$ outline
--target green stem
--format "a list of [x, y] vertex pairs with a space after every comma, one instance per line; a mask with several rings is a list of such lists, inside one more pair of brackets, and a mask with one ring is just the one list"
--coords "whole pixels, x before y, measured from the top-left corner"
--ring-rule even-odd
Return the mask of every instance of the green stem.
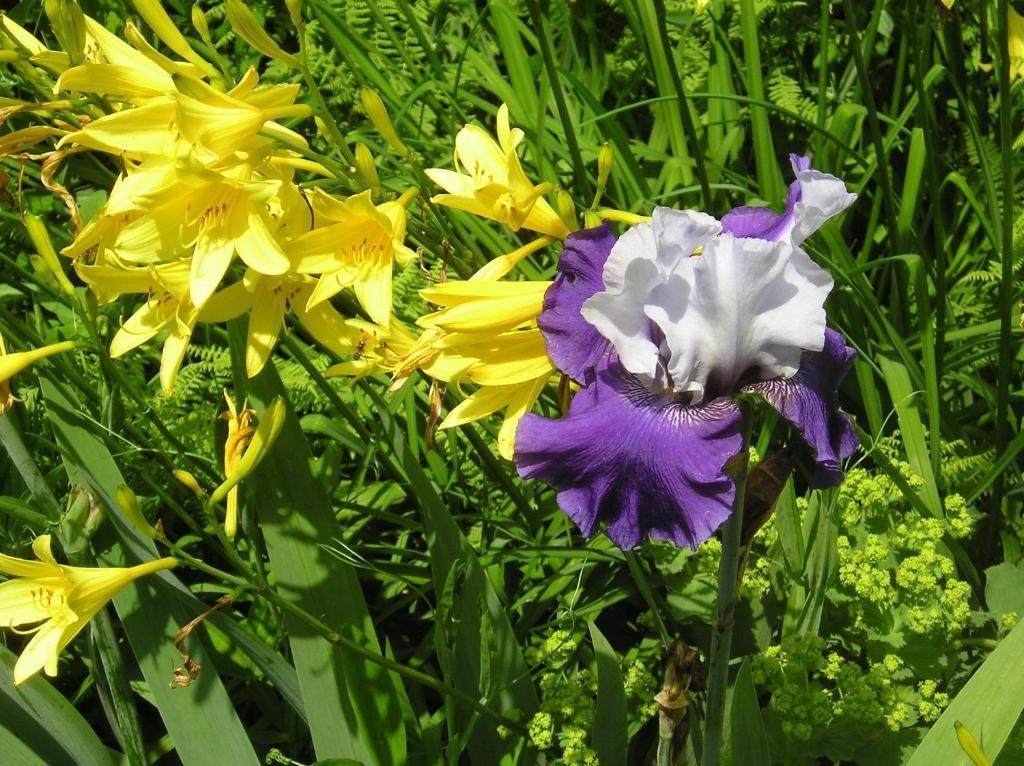
[[[1001, 252], [1001, 274], [998, 304], [1000, 319], [999, 352], [996, 394], [995, 447], [997, 456], [1002, 455], [1008, 443], [1009, 420], [1013, 415], [1010, 405], [1010, 388], [1013, 356], [1016, 352], [1011, 339], [1011, 317], [1014, 306], [1014, 245], [1013, 241], [1014, 201], [1014, 179], [1012, 109], [1010, 86], [1010, 64], [1008, 51], [1009, 31], [1008, 0], [1000, 0], [997, 4], [997, 36], [998, 40], [1000, 145], [1002, 156], [1002, 206], [1000, 246]], [[1003, 500], [1004, 474], [1000, 473], [993, 485], [995, 508], [1000, 510]]]
[[538, 42], [549, 81], [572, 161], [574, 183], [578, 200], [585, 200], [591, 198], [592, 194], [587, 181], [585, 168], [575, 132], [561, 85], [552, 51], [552, 43], [547, 25], [537, 0], [528, 0], [528, 7], [534, 29], [538, 37]]
[[742, 447], [730, 472], [735, 484], [735, 495], [731, 515], [722, 528], [722, 552], [720, 562], [718, 592], [710, 652], [702, 766], [718, 766], [721, 749], [725, 699], [731, 650], [735, 601], [740, 553], [744, 502], [747, 476], [748, 450], [752, 425], [750, 404], [740, 400], [741, 416]]

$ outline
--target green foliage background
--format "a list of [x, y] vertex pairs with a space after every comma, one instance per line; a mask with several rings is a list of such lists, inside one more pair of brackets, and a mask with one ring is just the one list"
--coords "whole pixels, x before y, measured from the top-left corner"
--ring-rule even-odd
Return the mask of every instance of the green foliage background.
[[[559, 183], [584, 210], [594, 196], [597, 150], [607, 140], [617, 156], [603, 205], [646, 214], [655, 205], [699, 207], [719, 216], [738, 203], [783, 204], [789, 152], [812, 154], [816, 167], [844, 178], [860, 197], [853, 209], [810, 241], [811, 254], [836, 277], [829, 320], [860, 353], [841, 397], [862, 431], [864, 448], [842, 489], [810, 493], [802, 464], [752, 547], [739, 607], [727, 758], [734, 763], [966, 763], [953, 734], [952, 720], [963, 720], [999, 765], [1024, 762], [1024, 737], [1014, 728], [1024, 703], [1019, 667], [1024, 596], [1020, 410], [1019, 252], [1024, 229], [1020, 79], [999, 94], [996, 3], [714, 1], [700, 14], [690, 0], [527, 2], [308, 0], [310, 74], [348, 138], [372, 148], [388, 196], [421, 182], [411, 167], [447, 166], [455, 132], [468, 120], [490, 126], [501, 101], [526, 133], [525, 158], [532, 178]], [[53, 684], [38, 677], [17, 691], [0, 669], [0, 740], [19, 763], [127, 763], [612, 764], [653, 763], [664, 645], [676, 638], [707, 652], [719, 548], [713, 540], [695, 554], [652, 542], [625, 554], [602, 537], [583, 541], [544, 485], [522, 482], [493, 449], [496, 421], [439, 434], [427, 449], [428, 385], [424, 379], [390, 397], [384, 378], [348, 383], [320, 375], [333, 360], [296, 326], [279, 347], [272, 369], [250, 382], [240, 373], [236, 325], [199, 331], [171, 398], [159, 394], [157, 344], [111, 363], [104, 348], [131, 306], [125, 301], [93, 310], [93, 341], [16, 379], [22, 404], [0, 421], [0, 435], [10, 459], [0, 464], [0, 548], [21, 555], [38, 532], [58, 529], [72, 552], [102, 563], [135, 560], [151, 545], [124, 523], [110, 499], [122, 479], [141, 497], [146, 514], [216, 570], [232, 570], [222, 550], [203, 534], [199, 504], [170, 472], [184, 467], [209, 486], [218, 478], [224, 387], [262, 409], [282, 390], [295, 411], [273, 456], [244, 487], [239, 558], [257, 574], [255, 586], [185, 569], [129, 588], [69, 649]], [[37, 168], [7, 159], [11, 198], [0, 210], [0, 330], [14, 349], [79, 335], [83, 319], [35, 267], [18, 206], [44, 217], [58, 249], [71, 238], [62, 205], [41, 186]], [[424, 261], [396, 276], [396, 313], [409, 322], [426, 310], [416, 291], [443, 270], [461, 276], [520, 243], [506, 229], [422, 203], [412, 208], [409, 237]], [[183, 663], [172, 635], [227, 593], [234, 601], [193, 631], [186, 647], [203, 669], [189, 688], [168, 689], [172, 669]], [[378, 89], [413, 157], [394, 156], [361, 112], [358, 89]], [[231, 31], [220, 3], [204, 3], [219, 53], [238, 72], [262, 58]], [[118, 168], [86, 161], [67, 163], [62, 179], [87, 209]], [[249, 4], [285, 50], [296, 48], [295, 33], [282, 3]], [[82, 7], [115, 30], [136, 13], [131, 4], [98, 0]], [[14, 19], [50, 40], [40, 4], [24, 0], [8, 11]], [[549, 278], [558, 253], [550, 249], [524, 264], [526, 278]], [[790, 437], [781, 423], [760, 422], [756, 452]], [[700, 706], [692, 706], [680, 762], [693, 758]], [[0, 67], [0, 96], [28, 97], [14, 72]], [[296, 618], [295, 605], [336, 633], [333, 644]], [[188, 36], [188, 3], [165, 4]], [[296, 74], [271, 62], [266, 79], [290, 82]], [[5, 631], [7, 646], [16, 653], [25, 639]], [[540, 409], [558, 412], [553, 394]]]

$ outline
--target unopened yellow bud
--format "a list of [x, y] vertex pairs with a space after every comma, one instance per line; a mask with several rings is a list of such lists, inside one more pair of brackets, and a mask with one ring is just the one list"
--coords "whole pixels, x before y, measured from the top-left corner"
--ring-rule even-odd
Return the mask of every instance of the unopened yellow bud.
[[194, 65], [210, 77], [217, 77], [218, 73], [209, 63], [195, 52], [176, 26], [162, 6], [160, 0], [132, 0], [133, 4], [146, 23], [165, 45], [180, 56]]
[[593, 207], [596, 207], [606, 188], [608, 180], [614, 164], [614, 153], [610, 144], [606, 141], [599, 150], [598, 159], [598, 169], [597, 188]]
[[374, 190], [380, 190], [380, 180], [376, 170], [373, 156], [369, 149], [362, 143], [357, 143], [355, 149], [355, 160], [356, 166], [360, 174], [369, 187]]
[[[0, 353], [0, 383], [4, 382], [22, 371], [35, 362], [43, 358], [70, 350], [76, 347], [76, 343], [72, 341], [64, 341], [58, 343], [27, 351], [11, 353]], [[2, 351], [2, 345], [0, 345], [0, 351]]]
[[379, 94], [371, 88], [365, 87], [360, 90], [361, 101], [367, 116], [378, 132], [391, 147], [395, 151], [402, 156], [406, 156], [409, 151], [401, 141], [396, 131], [386, 108]]
[[40, 262], [44, 274], [66, 294], [74, 295], [74, 288], [64, 272], [45, 226], [41, 219], [27, 212], [24, 217], [25, 226], [36, 250], [40, 257]]
[[209, 506], [223, 501], [229, 491], [249, 475], [270, 450], [279, 435], [287, 414], [286, 406], [283, 398], [279, 396], [273, 400], [264, 413], [257, 428], [245, 450], [232, 470], [223, 483], [216, 488], [210, 497]]
[[205, 13], [198, 4], [194, 4], [191, 9], [191, 18], [193, 26], [196, 31], [205, 44], [212, 50], [214, 49], [214, 44], [210, 33], [208, 21]]
[[955, 721], [954, 726], [958, 742], [962, 750], [976, 766], [991, 766], [991, 762], [982, 750], [976, 739], [967, 727], [959, 721]]
[[182, 469], [173, 469], [172, 474], [177, 481], [195, 494], [197, 498], [203, 499], [205, 493], [192, 473]]
[[560, 217], [570, 231], [575, 231], [578, 227], [578, 221], [576, 211], [575, 204], [570, 194], [562, 188], [555, 192], [555, 198], [556, 208]]
[[0, 63], [4, 63], [17, 61], [22, 58], [21, 54], [15, 50], [3, 49], [5, 50], [0, 50]]
[[86, 40], [85, 23], [85, 17], [79, 5], [77, 0], [44, 0], [44, 9], [56, 36], [63, 49], [68, 55], [70, 64], [73, 66], [81, 63], [84, 57], [84, 49]]
[[301, 28], [303, 23], [302, 18], [302, 0], [285, 0], [285, 3], [292, 21], [297, 28]]
[[253, 48], [264, 55], [279, 61], [294, 69], [300, 69], [300, 64], [297, 58], [281, 49], [269, 35], [249, 8], [242, 0], [227, 0], [226, 7], [228, 21], [234, 31]]
[[122, 512], [130, 524], [137, 530], [151, 539], [157, 537], [157, 531], [146, 519], [143, 514], [136, 495], [127, 485], [120, 485], [116, 492], [116, 500]]

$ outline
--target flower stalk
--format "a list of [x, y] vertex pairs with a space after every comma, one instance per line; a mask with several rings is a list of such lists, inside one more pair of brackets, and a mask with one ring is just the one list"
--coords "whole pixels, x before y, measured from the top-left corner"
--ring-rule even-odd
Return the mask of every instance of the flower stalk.
[[710, 652], [702, 759], [702, 766], [715, 766], [719, 763], [723, 729], [725, 700], [734, 620], [735, 596], [737, 591], [744, 504], [748, 472], [748, 451], [752, 427], [752, 404], [741, 398], [736, 402], [742, 411], [741, 432], [743, 436], [742, 449], [726, 468], [735, 483], [735, 493], [731, 515], [722, 527], [722, 552], [719, 570], [719, 581]]

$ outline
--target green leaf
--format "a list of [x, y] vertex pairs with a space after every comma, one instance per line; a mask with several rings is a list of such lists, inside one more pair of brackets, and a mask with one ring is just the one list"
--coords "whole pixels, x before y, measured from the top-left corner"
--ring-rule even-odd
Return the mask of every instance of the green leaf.
[[23, 766], [66, 764], [79, 764], [83, 766], [113, 766], [115, 762], [92, 728], [71, 704], [45, 680], [37, 674], [16, 689], [13, 683], [13, 670], [17, 657], [6, 648], [0, 647], [0, 749], [5, 763]]
[[[895, 407], [903, 441], [911, 468], [926, 482], [921, 489], [922, 499], [932, 515], [942, 519], [944, 513], [931, 464], [928, 441], [917, 406], [917, 400], [921, 392], [913, 387], [907, 368], [903, 364], [880, 355], [878, 360]], [[931, 438], [939, 438], [939, 434], [931, 434]]]
[[[330, 626], [378, 653], [380, 649], [355, 569], [331, 555], [322, 547], [344, 536], [321, 484], [315, 481], [309, 468], [312, 455], [296, 416], [289, 406], [279, 437], [247, 482], [253, 491], [254, 503], [279, 594], [324, 621]], [[404, 692], [387, 671], [332, 644], [296, 618], [286, 615], [289, 641], [317, 756], [350, 758], [384, 766], [405, 762], [405, 731], [397, 695]], [[285, 392], [272, 364], [248, 384], [249, 399], [259, 414], [277, 397]]]
[[1020, 562], [1016, 564], [1005, 562], [985, 570], [986, 579], [985, 592], [985, 598], [988, 610], [996, 614], [1002, 614], [1015, 613], [1020, 616], [1024, 616], [1024, 563]]
[[1024, 708], [1024, 684], [1015, 682], [1024, 663], [1024, 622], [1018, 624], [985, 660], [931, 728], [908, 762], [906, 766], [932, 766], [936, 764], [959, 763], [963, 756], [954, 725], [958, 720], [982, 742], [986, 756], [994, 762]]
[[627, 717], [626, 696], [618, 657], [607, 640], [594, 623], [588, 622], [597, 668], [597, 693], [595, 723], [591, 738], [591, 744], [602, 766], [625, 766], [627, 742]]
[[731, 750], [734, 763], [752, 766], [772, 764], [767, 736], [748, 661], [744, 661], [736, 678], [732, 694], [731, 717]]

